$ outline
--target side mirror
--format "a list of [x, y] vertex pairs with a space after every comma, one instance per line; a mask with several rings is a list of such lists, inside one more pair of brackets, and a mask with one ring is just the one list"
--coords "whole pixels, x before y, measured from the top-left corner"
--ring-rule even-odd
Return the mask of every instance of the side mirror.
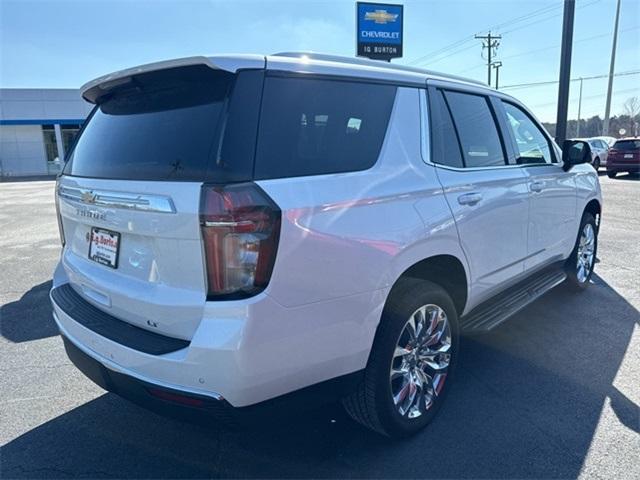
[[568, 171], [575, 165], [586, 163], [590, 163], [592, 159], [591, 149], [588, 142], [579, 140], [565, 140], [563, 144], [562, 152], [563, 170]]

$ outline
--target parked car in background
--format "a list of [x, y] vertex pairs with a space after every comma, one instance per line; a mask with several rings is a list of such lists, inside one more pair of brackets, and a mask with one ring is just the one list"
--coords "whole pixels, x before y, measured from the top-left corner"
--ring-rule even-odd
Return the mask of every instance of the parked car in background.
[[596, 171], [601, 167], [605, 167], [607, 163], [608, 154], [610, 149], [610, 145], [604, 139], [598, 138], [591, 138], [587, 140], [591, 148], [592, 154], [592, 164]]
[[459, 333], [486, 333], [564, 280], [577, 292], [588, 288], [595, 264], [602, 199], [597, 175], [590, 166], [589, 143], [567, 141], [561, 151], [528, 109], [516, 99], [471, 80], [373, 61], [306, 53], [286, 53], [269, 56], [247, 55], [186, 58], [142, 66], [100, 78], [82, 87], [83, 97], [95, 106], [58, 179], [56, 201], [63, 249], [51, 290], [53, 313], [71, 361], [98, 385], [163, 413], [170, 407], [203, 417], [242, 416], [248, 406], [281, 405], [294, 394], [306, 406], [329, 395], [342, 398], [348, 414], [365, 426], [388, 436], [404, 436], [420, 430], [434, 417], [449, 390], [459, 352]]
[[626, 138], [617, 140], [610, 150], [607, 165], [607, 174], [610, 178], [614, 178], [617, 174], [622, 172], [635, 173], [640, 173], [640, 137], [634, 138]]
[[582, 138], [577, 140], [588, 142], [591, 149], [591, 164], [597, 172], [601, 167], [606, 166], [607, 156], [608, 158], [609, 145], [606, 141], [600, 138], [594, 138]]
[[618, 139], [614, 137], [608, 136], [596, 136], [589, 138], [592, 139], [603, 140], [608, 146], [610, 149], [613, 145]]

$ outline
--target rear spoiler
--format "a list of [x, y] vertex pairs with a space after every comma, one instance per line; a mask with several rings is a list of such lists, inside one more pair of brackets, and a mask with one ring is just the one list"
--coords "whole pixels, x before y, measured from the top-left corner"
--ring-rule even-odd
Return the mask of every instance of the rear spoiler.
[[81, 95], [88, 102], [95, 104], [102, 97], [114, 88], [130, 81], [131, 77], [138, 74], [174, 68], [196, 65], [205, 65], [212, 69], [221, 70], [234, 73], [241, 69], [266, 69], [266, 57], [259, 55], [222, 55], [212, 57], [196, 56], [152, 63], [123, 70], [102, 76], [87, 83], [81, 87]]

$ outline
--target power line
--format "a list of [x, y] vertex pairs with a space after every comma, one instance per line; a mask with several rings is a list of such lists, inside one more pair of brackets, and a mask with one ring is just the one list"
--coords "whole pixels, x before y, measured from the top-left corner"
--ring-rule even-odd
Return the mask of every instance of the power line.
[[407, 65], [414, 65], [422, 63], [430, 58], [439, 56], [440, 55], [458, 47], [470, 41], [474, 40], [474, 35], [469, 35], [469, 36], [445, 46], [435, 50], [422, 56], [407, 63]]
[[457, 75], [458, 75], [474, 70], [487, 66], [483, 63], [482, 64], [478, 64], [460, 71], [454, 73]]
[[[551, 19], [560, 16], [560, 12], [552, 12], [562, 6], [562, 4], [558, 4], [542, 8], [493, 26], [486, 30], [498, 30], [503, 27], [509, 25], [513, 25], [535, 17], [552, 13], [552, 15], [530, 22], [502, 33], [502, 36]], [[470, 46], [453, 52], [450, 51], [475, 39], [474, 35], [464, 37], [453, 43], [440, 48], [413, 60], [407, 63], [407, 65], [421, 65], [438, 62], [444, 59], [467, 50], [474, 47]], [[603, 0], [594, 0], [577, 7], [578, 9], [585, 8], [596, 3], [598, 3]], [[449, 54], [436, 60], [431, 59], [439, 56], [445, 53]]]
[[[440, 48], [408, 62], [407, 65], [414, 65], [420, 63], [429, 58], [438, 56], [449, 51], [465, 44], [470, 41], [475, 40], [474, 35], [468, 35], [457, 41]], [[561, 4], [557, 4], [541, 8], [520, 16], [511, 19], [499, 24], [488, 27], [487, 30], [493, 29], [494, 30], [502, 28], [503, 26], [520, 22], [536, 16], [544, 14], [561, 6]]]
[[[505, 60], [515, 58], [545, 51], [555, 49], [560, 47], [560, 45], [554, 45], [541, 48], [518, 53], [506, 56], [500, 56], [501, 60]], [[611, 36], [611, 31], [606, 33], [600, 34], [576, 40], [573, 42], [574, 44], [579, 43], [590, 41], [596, 39]], [[481, 67], [487, 66], [483, 63], [482, 64], [478, 64], [460, 71], [455, 72], [456, 75], [458, 75], [471, 71], [475, 70]], [[636, 26], [620, 30], [619, 34], [622, 33], [635, 30], [639, 30], [640, 26]]]
[[[533, 86], [553, 85], [558, 83], [558, 80], [551, 81], [546, 81], [536, 82], [517, 84], [510, 85], [502, 87], [501, 90], [510, 89], [515, 89], [528, 87]], [[623, 76], [640, 74], [640, 70], [629, 70], [631, 71], [620, 72], [613, 75], [614, 76]], [[594, 76], [586, 77], [582, 77], [582, 80], [589, 80], [600, 79], [608, 77], [608, 74], [602, 74]], [[581, 78], [574, 78], [569, 81], [579, 81]]]
[[[599, 98], [605, 97], [607, 93], [602, 93], [604, 94], [599, 94], [587, 96], [582, 98], [583, 104], [587, 100], [593, 100]], [[531, 108], [539, 108], [551, 106], [556, 104], [555, 100], [554, 102], [549, 102], [541, 104], [533, 105], [532, 104]], [[617, 95], [630, 92], [637, 91], [637, 88], [630, 88], [628, 89], [619, 90], [615, 92]], [[578, 99], [572, 99], [569, 103], [574, 104], [580, 100]]]
[[449, 54], [436, 59], [427, 61], [428, 62], [423, 62], [421, 65], [428, 63], [431, 65], [435, 63], [439, 62], [452, 56], [468, 50], [472, 48], [476, 48], [477, 46], [476, 44], [472, 44], [461, 49], [455, 51]]
[[[532, 50], [515, 54], [506, 56], [500, 58], [503, 60], [514, 58], [540, 52], [558, 48], [561, 46], [559, 45], [554, 45], [552, 46], [545, 47], [538, 49]], [[596, 39], [610, 36], [611, 32], [601, 34], [597, 35], [580, 39], [573, 42], [574, 44], [589, 41]], [[637, 27], [632, 27], [621, 30], [620, 33], [636, 30], [640, 27], [636, 26]]]
[[[554, 14], [534, 21], [520, 26], [504, 32], [503, 31], [503, 36], [508, 34], [528, 27], [534, 25], [538, 24], [557, 17], [561, 16], [561, 13]], [[577, 9], [585, 8], [592, 5], [600, 2], [602, 0], [594, 0], [590, 2], [580, 5]]]
[[490, 27], [491, 29], [498, 30], [503, 27], [508, 25], [512, 25], [519, 22], [527, 20], [536, 16], [548, 13], [553, 10], [555, 10], [562, 7], [562, 3], [558, 3], [558, 4], [547, 6], [537, 10], [528, 13], [521, 16]]

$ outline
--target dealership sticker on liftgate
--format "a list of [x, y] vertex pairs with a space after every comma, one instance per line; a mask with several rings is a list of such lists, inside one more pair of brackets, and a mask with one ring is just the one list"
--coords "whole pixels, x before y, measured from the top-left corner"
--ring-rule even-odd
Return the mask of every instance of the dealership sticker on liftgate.
[[89, 259], [106, 266], [116, 269], [118, 265], [118, 261], [120, 234], [109, 230], [93, 227], [91, 230], [91, 235], [89, 251]]

